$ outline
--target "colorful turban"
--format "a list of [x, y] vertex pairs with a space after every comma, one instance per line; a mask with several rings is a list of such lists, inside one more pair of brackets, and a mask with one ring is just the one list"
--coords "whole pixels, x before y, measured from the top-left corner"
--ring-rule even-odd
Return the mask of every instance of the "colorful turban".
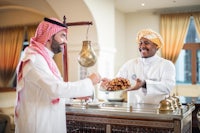
[[158, 47], [159, 48], [163, 46], [164, 44], [162, 37], [159, 35], [161, 34], [159, 34], [154, 31], [150, 29], [144, 29], [138, 32], [136, 40], [137, 40], [137, 43], [139, 43], [141, 38], [145, 38], [151, 41], [157, 45]]

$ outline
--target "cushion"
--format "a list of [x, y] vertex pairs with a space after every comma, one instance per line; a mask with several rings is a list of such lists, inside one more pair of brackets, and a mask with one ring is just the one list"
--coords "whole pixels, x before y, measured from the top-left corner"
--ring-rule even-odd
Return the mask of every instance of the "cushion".
[[10, 107], [8, 107], [0, 108], [0, 113], [11, 115], [15, 114], [14, 113], [14, 106]]
[[16, 92], [15, 91], [11, 91], [9, 92], [0, 92], [0, 108], [6, 107], [10, 107], [15, 105], [16, 96]]

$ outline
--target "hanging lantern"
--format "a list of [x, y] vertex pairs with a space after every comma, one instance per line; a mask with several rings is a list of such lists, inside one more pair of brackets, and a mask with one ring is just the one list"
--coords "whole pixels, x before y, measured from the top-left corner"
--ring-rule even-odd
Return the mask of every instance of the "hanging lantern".
[[82, 49], [81, 50], [78, 57], [78, 61], [81, 66], [85, 67], [89, 67], [93, 66], [96, 62], [97, 58], [96, 60], [96, 56], [95, 52], [91, 46], [91, 41], [83, 41]]
[[[82, 75], [84, 79], [87, 75], [87, 67], [93, 66], [96, 62], [96, 56], [94, 51], [91, 47], [91, 42], [89, 41], [83, 41], [83, 44], [81, 52], [79, 54], [78, 61], [81, 66], [83, 66], [83, 68], [85, 72], [85, 73], [86, 74]], [[76, 22], [66, 23], [66, 18], [64, 15], [63, 19], [63, 21], [64, 19], [63, 24], [67, 25], [67, 27], [72, 26], [89, 25], [88, 26], [86, 37], [86, 40], [88, 40], [88, 36], [89, 26], [93, 24], [92, 22], [84, 22], [86, 21]], [[68, 64], [67, 59], [67, 44], [66, 47], [64, 49], [63, 61], [64, 69], [64, 80], [67, 81], [68, 81], [68, 67], [67, 62]]]

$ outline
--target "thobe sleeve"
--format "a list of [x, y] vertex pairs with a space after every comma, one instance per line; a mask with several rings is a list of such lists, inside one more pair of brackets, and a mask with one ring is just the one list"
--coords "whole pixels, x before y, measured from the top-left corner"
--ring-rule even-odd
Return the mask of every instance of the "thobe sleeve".
[[[59, 79], [52, 74], [47, 65], [46, 67], [45, 64], [41, 64], [40, 67], [36, 66], [31, 62], [27, 65], [31, 65], [29, 66], [33, 68], [28, 72], [27, 78], [28, 77], [34, 78], [32, 79], [27, 79], [29, 80], [38, 86], [38, 88], [42, 89], [47, 92], [48, 95], [53, 98], [58, 98], [56, 97], [65, 98], [82, 97], [87, 96], [91, 96], [93, 93], [94, 87], [91, 80], [88, 78], [74, 82], [64, 82], [64, 81]], [[42, 63], [41, 61], [40, 63]]]
[[171, 91], [175, 85], [175, 67], [173, 63], [168, 61], [169, 62], [165, 62], [162, 67], [160, 71], [162, 72], [160, 72], [161, 76], [160, 74], [161, 78], [160, 81], [156, 81], [147, 79], [145, 80], [146, 82], [146, 93], [149, 94], [170, 94]]

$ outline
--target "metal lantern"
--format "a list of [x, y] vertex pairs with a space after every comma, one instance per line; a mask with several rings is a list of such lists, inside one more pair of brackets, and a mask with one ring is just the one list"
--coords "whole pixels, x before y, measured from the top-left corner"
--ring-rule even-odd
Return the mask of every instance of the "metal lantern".
[[96, 62], [97, 58], [96, 60], [96, 54], [92, 47], [91, 46], [91, 41], [83, 41], [82, 49], [81, 50], [78, 57], [78, 61], [81, 66], [85, 67], [89, 67], [93, 66]]

